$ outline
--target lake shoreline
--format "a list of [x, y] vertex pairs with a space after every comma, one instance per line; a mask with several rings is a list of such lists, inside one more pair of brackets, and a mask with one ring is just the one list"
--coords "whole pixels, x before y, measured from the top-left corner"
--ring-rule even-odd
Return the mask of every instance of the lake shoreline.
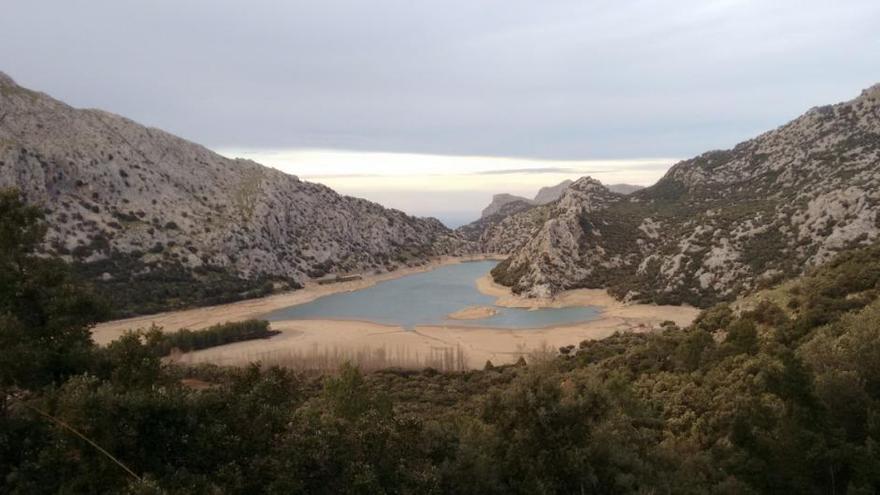
[[381, 282], [392, 280], [414, 274], [430, 271], [443, 266], [478, 261], [498, 261], [503, 259], [502, 255], [492, 254], [465, 256], [445, 256], [434, 258], [422, 265], [402, 268], [393, 271], [376, 274], [360, 274], [362, 279], [328, 284], [319, 284], [317, 280], [307, 282], [303, 288], [262, 297], [211, 306], [206, 306], [132, 317], [99, 323], [92, 330], [92, 338], [97, 344], [105, 345], [123, 334], [127, 330], [149, 327], [154, 324], [160, 326], [164, 331], [171, 332], [184, 328], [195, 330], [221, 323], [257, 318], [276, 310], [295, 305], [304, 304], [329, 295], [369, 288]]
[[[482, 294], [494, 296], [496, 306], [529, 309], [592, 306], [602, 311], [596, 319], [577, 323], [526, 329], [497, 328], [467, 325], [463, 323], [417, 325], [411, 330], [395, 325], [348, 319], [304, 319], [271, 321], [272, 329], [282, 333], [271, 338], [230, 344], [185, 354], [177, 358], [180, 362], [192, 364], [245, 365], [253, 361], [297, 367], [309, 363], [329, 363], [344, 359], [381, 359], [382, 366], [415, 367], [438, 366], [437, 356], [445, 356], [440, 365], [454, 355], [459, 369], [479, 369], [489, 360], [495, 365], [512, 363], [523, 356], [571, 345], [577, 346], [581, 341], [605, 338], [617, 332], [649, 332], [658, 329], [664, 321], [672, 321], [681, 326], [689, 325], [700, 311], [692, 307], [626, 304], [614, 299], [605, 290], [583, 289], [563, 292], [552, 298], [540, 299], [520, 297], [493, 281], [488, 274], [474, 282]], [[93, 338], [100, 344], [105, 344], [121, 335], [125, 330], [158, 324], [171, 333], [182, 328], [198, 329], [218, 323], [259, 317], [277, 309], [306, 303], [328, 295], [368, 288], [378, 283], [462, 262], [494, 260], [492, 256], [438, 258], [425, 265], [365, 277], [361, 280], [322, 285], [313, 284], [297, 291], [228, 304], [126, 319], [99, 324], [93, 331]], [[464, 308], [469, 320], [488, 313], [487, 308]]]
[[546, 298], [532, 298], [515, 295], [510, 288], [497, 283], [492, 278], [490, 273], [476, 280], [476, 287], [483, 294], [495, 297], [495, 305], [500, 307], [533, 309], [590, 306], [599, 307], [604, 311], [608, 309], [629, 306], [636, 306], [633, 304], [625, 304], [612, 297], [605, 289], [576, 289], [561, 292], [552, 297]]

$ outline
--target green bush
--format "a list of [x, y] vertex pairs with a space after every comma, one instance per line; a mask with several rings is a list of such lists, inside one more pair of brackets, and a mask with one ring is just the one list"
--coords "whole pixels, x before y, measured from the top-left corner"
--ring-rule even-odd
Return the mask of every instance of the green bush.
[[222, 323], [199, 330], [182, 329], [176, 332], [164, 333], [151, 344], [159, 350], [160, 355], [168, 355], [175, 349], [184, 352], [194, 351], [242, 341], [267, 338], [280, 333], [269, 329], [269, 322], [264, 320], [245, 320], [247, 321]]
[[[73, 265], [74, 273], [84, 282], [91, 284], [98, 295], [109, 303], [111, 310], [108, 317], [115, 319], [200, 306], [223, 304], [240, 300], [265, 296], [273, 292], [275, 281], [280, 281], [285, 287], [296, 288], [300, 287], [292, 280], [262, 276], [246, 279], [241, 277], [228, 268], [209, 265], [193, 268], [187, 267], [176, 261], [166, 259], [146, 263], [140, 253], [124, 253], [113, 250], [106, 258], [88, 263], [78, 262]], [[103, 277], [104, 272], [112, 275], [108, 280]], [[156, 253], [152, 247], [149, 252]]]

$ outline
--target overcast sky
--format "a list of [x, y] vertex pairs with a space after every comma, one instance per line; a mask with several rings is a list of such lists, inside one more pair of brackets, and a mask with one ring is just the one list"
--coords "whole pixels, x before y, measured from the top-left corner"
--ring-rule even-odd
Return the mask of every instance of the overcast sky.
[[[458, 156], [455, 167], [482, 169], [512, 165], [495, 157], [515, 158], [514, 168], [591, 169], [593, 159], [628, 173], [605, 177], [649, 184], [673, 161], [715, 148], [724, 148], [790, 120], [810, 107], [852, 98], [863, 88], [880, 81], [880, 0], [643, 1], [385, 0], [345, 1], [5, 0], [0, 17], [0, 69], [20, 82], [77, 106], [102, 108], [167, 130], [227, 154], [269, 158], [273, 165], [303, 176], [314, 175], [304, 157], [343, 157], [325, 168], [341, 175], [398, 173], [387, 162], [408, 156], [415, 187], [448, 168], [449, 162], [431, 155]], [[472, 211], [493, 188], [518, 187], [500, 174], [458, 211]], [[413, 202], [400, 202], [380, 190], [364, 195], [419, 214], [437, 212]], [[528, 193], [562, 175], [525, 174], [533, 181], [514, 192]], [[665, 161], [647, 173], [644, 158]]]

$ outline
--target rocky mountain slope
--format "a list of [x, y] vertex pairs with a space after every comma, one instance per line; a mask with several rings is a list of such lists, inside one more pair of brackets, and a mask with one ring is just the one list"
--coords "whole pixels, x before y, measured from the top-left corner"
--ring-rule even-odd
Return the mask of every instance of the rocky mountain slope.
[[[538, 205], [545, 204], [557, 200], [572, 183], [569, 179], [553, 186], [542, 187], [533, 199], [505, 193], [495, 194], [490, 204], [482, 211], [480, 219], [460, 227], [455, 231], [462, 237], [477, 244], [482, 252], [495, 253], [508, 253], [518, 244], [511, 242], [495, 243], [487, 244], [481, 241], [489, 236], [488, 232], [492, 230], [505, 219], [515, 214], [527, 211]], [[501, 243], [506, 249], [496, 251]]]
[[[536, 204], [533, 200], [520, 196], [504, 193], [493, 195], [491, 203], [482, 210], [480, 219], [483, 219], [495, 215], [504, 209], [511, 213], [514, 210], [520, 211], [528, 208]], [[509, 207], [513, 204], [518, 206]]]
[[[144, 282], [180, 282], [194, 286], [209, 279], [230, 289], [219, 289], [214, 298], [233, 298], [252, 281], [283, 280], [292, 286], [329, 273], [391, 270], [400, 265], [419, 264], [434, 255], [472, 252], [474, 248], [435, 219], [412, 217], [365, 200], [340, 195], [329, 189], [247, 160], [230, 160], [198, 145], [103, 111], [75, 109], [48, 96], [21, 87], [0, 72], [0, 187], [17, 187], [28, 201], [46, 209], [49, 231], [45, 249], [75, 262], [100, 283], [114, 284], [114, 290]], [[187, 296], [179, 286], [167, 298]]]
[[573, 183], [559, 201], [520, 212], [502, 220], [480, 240], [489, 249], [513, 254], [493, 272], [495, 279], [521, 293], [542, 297], [563, 289], [582, 287], [606, 287], [621, 298], [668, 303], [688, 303], [705, 306], [785, 277], [826, 261], [838, 251], [869, 243], [880, 235], [880, 85], [876, 85], [850, 102], [815, 108], [790, 123], [724, 151], [713, 151], [676, 164], [656, 185], [625, 196], [611, 192], [589, 177]]
[[[499, 213], [503, 209], [509, 214], [515, 211], [521, 211], [531, 206], [546, 204], [551, 202], [557, 200], [572, 183], [574, 181], [566, 180], [553, 186], [541, 187], [533, 199], [529, 199], [524, 197], [505, 193], [495, 194], [490, 204], [481, 211], [481, 220]], [[518, 205], [514, 207], [509, 207], [509, 205], [516, 202]]]
[[[556, 185], [541, 188], [532, 200], [523, 197], [507, 194], [494, 194], [492, 203], [484, 210], [480, 219], [456, 229], [463, 237], [479, 244], [481, 250], [488, 253], [510, 253], [519, 248], [529, 238], [536, 233], [547, 217], [548, 209], [534, 209], [535, 207], [548, 204], [561, 198], [574, 182], [569, 179]], [[612, 192], [626, 195], [643, 187], [625, 184], [616, 184], [605, 187]]]
[[541, 187], [533, 199], [534, 204], [546, 204], [558, 199], [573, 182], [572, 180], [566, 180], [554, 186]]

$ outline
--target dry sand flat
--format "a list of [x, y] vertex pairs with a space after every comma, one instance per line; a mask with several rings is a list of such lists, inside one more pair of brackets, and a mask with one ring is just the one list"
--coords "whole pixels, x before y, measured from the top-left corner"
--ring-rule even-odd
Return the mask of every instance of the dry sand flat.
[[[700, 311], [689, 306], [663, 306], [620, 303], [602, 290], [583, 289], [565, 292], [551, 299], [525, 299], [517, 296], [485, 276], [476, 282], [480, 291], [496, 297], [498, 306], [524, 308], [596, 306], [603, 310], [598, 319], [578, 324], [536, 329], [518, 330], [449, 326], [419, 326], [411, 331], [398, 327], [358, 321], [324, 320], [291, 320], [272, 323], [272, 328], [281, 331], [280, 335], [267, 339], [237, 343], [190, 353], [175, 358], [183, 362], [240, 365], [256, 361], [295, 367], [332, 368], [349, 359], [368, 368], [395, 366], [408, 367], [430, 366], [443, 369], [482, 368], [488, 359], [497, 364], [511, 363], [533, 351], [579, 344], [583, 340], [604, 338], [618, 331], [646, 332], [657, 329], [663, 321], [670, 320], [682, 326], [689, 325]], [[169, 331], [185, 328], [197, 329], [220, 322], [252, 318], [273, 310], [310, 301], [329, 294], [366, 288], [378, 282], [471, 259], [441, 259], [425, 266], [368, 277], [362, 280], [322, 286], [316, 285], [295, 292], [223, 305], [110, 322], [97, 326], [93, 334], [97, 342], [105, 343], [119, 336], [124, 330], [157, 324]], [[487, 307], [473, 307], [457, 312], [473, 318], [486, 317]]]
[[511, 294], [509, 289], [483, 280], [481, 289], [499, 298], [497, 304], [510, 307], [560, 307], [582, 305], [600, 306], [604, 310], [598, 319], [578, 324], [537, 329], [521, 330], [448, 326], [417, 326], [414, 331], [368, 322], [328, 320], [294, 320], [272, 323], [273, 328], [283, 333], [268, 340], [243, 342], [187, 354], [181, 358], [184, 362], [238, 365], [258, 361], [268, 364], [282, 364], [296, 367], [323, 366], [332, 367], [347, 359], [374, 367], [398, 366], [407, 367], [430, 366], [449, 369], [482, 368], [488, 360], [497, 365], [515, 362], [519, 357], [548, 348], [554, 350], [567, 345], [576, 345], [585, 340], [606, 338], [616, 332], [647, 332], [659, 328], [661, 323], [668, 320], [682, 326], [689, 325], [700, 311], [689, 306], [663, 306], [619, 303], [602, 290], [580, 290], [567, 292], [551, 300], [524, 299]]
[[326, 364], [331, 368], [346, 360], [359, 361], [366, 359], [375, 362], [375, 367], [396, 366], [407, 367], [430, 366], [444, 369], [444, 360], [451, 358], [462, 364], [451, 368], [482, 368], [489, 359], [496, 365], [514, 362], [521, 356], [548, 348], [554, 350], [567, 345], [576, 345], [584, 340], [601, 339], [619, 331], [647, 332], [658, 328], [664, 320], [673, 320], [682, 325], [691, 323], [697, 310], [683, 311], [681, 307], [657, 307], [647, 308], [623, 307], [603, 314], [599, 319], [575, 325], [523, 330], [446, 326], [418, 326], [413, 330], [368, 322], [331, 320], [291, 320], [272, 323], [272, 328], [283, 333], [270, 339], [242, 342], [189, 353], [180, 358], [185, 363], [211, 363], [225, 365], [241, 365], [257, 361], [267, 364], [283, 364], [295, 367]]
[[606, 309], [625, 305], [612, 297], [605, 290], [595, 289], [582, 289], [566, 291], [559, 294], [552, 298], [527, 298], [518, 296], [512, 293], [510, 289], [497, 283], [492, 279], [490, 273], [476, 280], [476, 287], [481, 293], [496, 297], [495, 305], [513, 308], [557, 308], [577, 306], [597, 306]]
[[[514, 330], [445, 326], [419, 326], [413, 331], [368, 322], [325, 320], [293, 320], [273, 323], [272, 328], [283, 333], [270, 339], [250, 341], [211, 348], [183, 355], [178, 359], [185, 363], [210, 363], [222, 365], [241, 365], [256, 362], [304, 367], [326, 364], [331, 369], [346, 360], [374, 362], [377, 367], [392, 366], [411, 367], [428, 366], [458, 369], [482, 368], [489, 359], [495, 364], [513, 363], [521, 356], [546, 348], [553, 349], [585, 340], [607, 337], [617, 331], [647, 331], [650, 327], [640, 327], [634, 322], [617, 317], [603, 320], [601, 325], [585, 325], [534, 330]], [[453, 359], [453, 366], [444, 366], [446, 359]]]

